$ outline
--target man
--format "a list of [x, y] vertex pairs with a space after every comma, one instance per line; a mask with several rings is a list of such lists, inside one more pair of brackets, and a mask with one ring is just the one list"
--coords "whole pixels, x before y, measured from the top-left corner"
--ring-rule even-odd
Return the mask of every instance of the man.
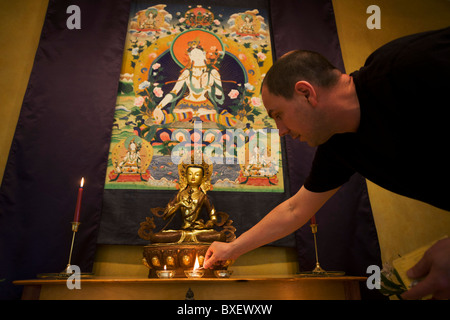
[[[289, 135], [312, 146], [318, 146], [310, 174], [298, 193], [276, 207], [257, 224], [231, 243], [213, 243], [207, 252], [204, 267], [209, 268], [217, 261], [236, 258], [244, 253], [288, 235], [304, 225], [326, 201], [356, 172], [382, 187], [402, 195], [420, 200], [446, 210], [450, 210], [449, 165], [447, 114], [450, 67], [450, 28], [418, 34], [398, 39], [383, 46], [372, 54], [361, 69], [349, 75], [343, 74], [316, 52], [296, 51], [286, 54], [274, 64], [265, 77], [262, 89], [262, 97], [268, 113], [276, 122], [280, 135]], [[417, 285], [404, 294], [404, 298], [415, 299], [431, 294], [436, 298], [450, 298], [450, 238], [435, 244], [409, 273], [412, 278], [425, 278]]]

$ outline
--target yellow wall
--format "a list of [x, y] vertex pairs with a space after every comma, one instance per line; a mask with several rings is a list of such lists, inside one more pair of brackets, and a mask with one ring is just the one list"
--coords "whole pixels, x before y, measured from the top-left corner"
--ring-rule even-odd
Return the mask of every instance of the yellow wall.
[[[450, 2], [446, 0], [395, 0], [333, 0], [338, 31], [346, 70], [350, 72], [360, 67], [371, 52], [388, 41], [407, 34], [444, 27], [450, 24]], [[46, 9], [48, 0], [23, 0], [19, 1], [0, 1], [0, 46], [2, 50], [0, 57], [0, 118], [2, 122], [0, 129], [0, 180], [2, 178], [17, 120], [33, 62]], [[450, 234], [450, 213], [389, 192], [369, 182], [369, 192], [379, 237], [383, 260], [388, 261], [444, 234]], [[296, 257], [294, 249], [270, 248], [261, 248], [238, 259], [233, 268], [237, 274], [290, 274], [297, 272]], [[94, 271], [100, 275], [122, 275], [145, 276], [147, 271], [141, 264], [142, 247], [100, 246], [97, 255]], [[367, 17], [366, 8], [373, 3], [381, 8], [381, 30], [369, 30], [366, 26]]]

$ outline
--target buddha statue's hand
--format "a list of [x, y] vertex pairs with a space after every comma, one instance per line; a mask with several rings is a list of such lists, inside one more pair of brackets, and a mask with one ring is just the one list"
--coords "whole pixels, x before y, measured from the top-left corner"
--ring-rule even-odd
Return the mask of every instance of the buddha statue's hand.
[[205, 225], [205, 228], [212, 228], [214, 225], [214, 221], [212, 220], [208, 220]]
[[207, 221], [205, 225], [207, 229], [208, 228], [212, 228], [216, 223], [217, 225], [217, 218], [216, 214], [211, 214], [210, 218], [211, 219]]
[[178, 203], [182, 206], [187, 208], [191, 208], [193, 207], [193, 203], [190, 202], [186, 200], [182, 200]]

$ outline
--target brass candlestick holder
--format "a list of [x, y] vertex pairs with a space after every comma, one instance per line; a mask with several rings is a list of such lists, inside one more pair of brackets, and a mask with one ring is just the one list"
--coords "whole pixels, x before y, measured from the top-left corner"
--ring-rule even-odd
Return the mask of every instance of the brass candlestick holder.
[[311, 224], [310, 227], [311, 227], [314, 238], [314, 244], [316, 260], [316, 266], [312, 271], [312, 273], [317, 274], [324, 274], [327, 272], [320, 266], [318, 257], [317, 240], [317, 236], [316, 238], [317, 230], [317, 224]]
[[[42, 273], [37, 275], [38, 278], [59, 279], [67, 279], [74, 274], [74, 273], [71, 267], [72, 266], [71, 262], [74, 244], [75, 240], [75, 236], [78, 230], [80, 223], [81, 222], [71, 222], [72, 226], [72, 231], [73, 233], [72, 238], [69, 255], [68, 263], [65, 269], [60, 272], [56, 273]], [[94, 274], [92, 273], [80, 273], [78, 276], [81, 278], [89, 278]]]
[[317, 236], [316, 236], [318, 229], [318, 224], [314, 222], [310, 224], [310, 225], [314, 238], [314, 246], [315, 252], [316, 264], [315, 268], [311, 271], [300, 272], [299, 275], [304, 276], [314, 277], [329, 276], [342, 276], [346, 273], [342, 271], [327, 271], [323, 269], [320, 265], [318, 256], [317, 241]]
[[72, 226], [72, 232], [73, 232], [70, 250], [68, 263], [66, 267], [63, 271], [60, 272], [59, 276], [62, 277], [70, 277], [73, 273], [71, 267], [71, 261], [73, 249], [74, 242], [75, 240], [75, 236], [78, 230], [80, 223], [81, 222], [71, 222]]

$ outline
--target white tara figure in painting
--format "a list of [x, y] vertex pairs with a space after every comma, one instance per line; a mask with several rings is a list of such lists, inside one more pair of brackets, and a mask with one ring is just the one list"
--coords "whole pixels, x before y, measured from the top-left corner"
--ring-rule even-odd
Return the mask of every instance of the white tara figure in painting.
[[[171, 92], [166, 95], [156, 107], [153, 113], [154, 123], [161, 124], [170, 123], [175, 121], [188, 122], [194, 123], [195, 121], [210, 122], [216, 122], [227, 127], [233, 126], [237, 124], [238, 120], [225, 110], [219, 111], [218, 106], [223, 104], [225, 98], [220, 75], [215, 63], [219, 55], [216, 48], [212, 47], [210, 52], [205, 52], [198, 39], [188, 42], [187, 53], [189, 57], [189, 63], [182, 71]], [[172, 104], [169, 110], [162, 109], [170, 103]]]

